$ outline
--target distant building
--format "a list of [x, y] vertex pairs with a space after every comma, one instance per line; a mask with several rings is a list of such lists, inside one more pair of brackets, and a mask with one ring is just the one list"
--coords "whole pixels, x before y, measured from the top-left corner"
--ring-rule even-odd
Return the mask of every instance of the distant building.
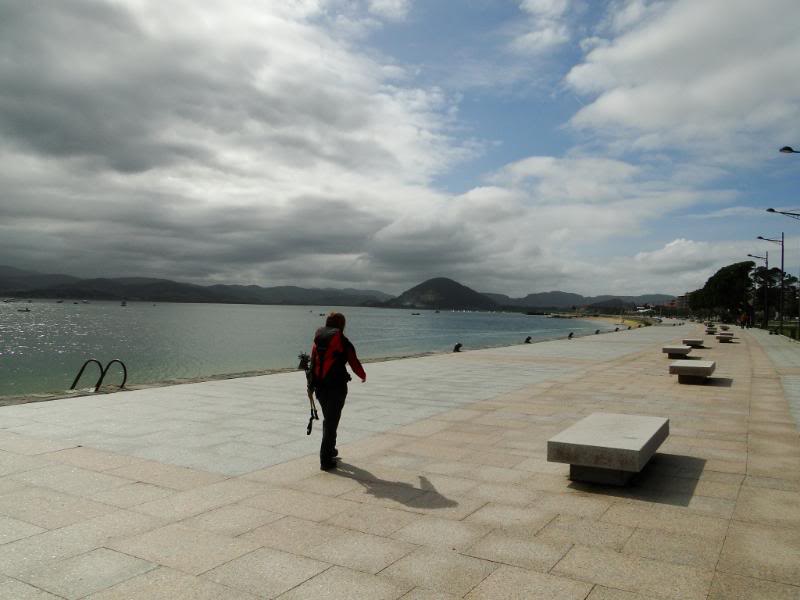
[[666, 308], [674, 310], [685, 310], [689, 308], [688, 300], [689, 294], [688, 292], [683, 295], [676, 297], [672, 299], [668, 302], [663, 305]]

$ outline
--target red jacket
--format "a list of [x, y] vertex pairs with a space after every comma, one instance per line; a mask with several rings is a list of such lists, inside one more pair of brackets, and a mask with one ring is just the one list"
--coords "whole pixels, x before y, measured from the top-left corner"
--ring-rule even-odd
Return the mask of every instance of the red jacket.
[[360, 379], [365, 380], [366, 374], [356, 354], [355, 348], [339, 329], [328, 327], [320, 327], [315, 334], [311, 355], [311, 367], [312, 379], [314, 387], [321, 386], [331, 387], [345, 385], [350, 378], [345, 367], [346, 363]]

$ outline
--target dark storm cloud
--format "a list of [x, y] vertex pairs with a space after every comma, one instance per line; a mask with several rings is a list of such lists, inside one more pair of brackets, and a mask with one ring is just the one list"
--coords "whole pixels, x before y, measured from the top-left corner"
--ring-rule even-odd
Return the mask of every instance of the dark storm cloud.
[[93, 276], [124, 273], [235, 281], [241, 275], [282, 278], [316, 263], [328, 272], [359, 277], [349, 266], [368, 249], [369, 240], [399, 215], [384, 194], [403, 184], [403, 178], [424, 179], [447, 155], [428, 97], [420, 90], [404, 98], [404, 90], [383, 87], [379, 66], [360, 57], [316, 27], [276, 6], [204, 6], [187, 3], [113, 3], [94, 0], [59, 0], [24, 2], [0, 0], [0, 205], [0, 263]]
[[243, 268], [316, 254], [347, 255], [364, 252], [366, 241], [389, 222], [387, 218], [353, 205], [342, 199], [309, 196], [293, 197], [287, 205], [199, 206], [190, 200], [158, 195], [128, 196], [118, 193], [116, 203], [106, 203], [101, 197], [90, 200], [83, 198], [78, 211], [74, 205], [53, 202], [51, 198], [12, 196], [0, 205], [0, 219], [9, 232], [35, 228], [45, 241], [27, 245], [20, 235], [4, 235], [0, 241], [0, 252], [7, 256], [26, 251], [40, 258], [43, 247], [54, 253], [60, 247], [79, 248], [78, 256], [85, 253], [103, 257], [106, 265], [122, 265], [140, 274], [142, 264], [158, 265], [161, 273], [167, 266], [171, 275], [181, 277], [206, 277], [231, 268]]
[[[141, 67], [146, 64], [159, 65], [158, 57], [166, 48], [143, 46], [143, 34], [127, 11], [119, 7], [96, 1], [75, 0], [66, 2], [3, 3], [0, 16], [0, 54], [14, 59], [0, 62], [0, 128], [4, 135], [39, 153], [62, 157], [78, 156], [98, 160], [111, 168], [125, 172], [139, 171], [185, 158], [194, 160], [210, 158], [201, 148], [188, 144], [158, 142], [157, 135], [162, 123], [158, 109], [165, 85], [178, 88], [191, 82], [191, 71], [184, 67], [164, 67], [145, 72]], [[109, 64], [112, 55], [121, 59]]]
[[[570, 249], [567, 241], [615, 237], [651, 214], [657, 202], [597, 209], [591, 218], [584, 208], [568, 210], [597, 188], [610, 188], [609, 197], [640, 198], [635, 184], [626, 189], [584, 160], [535, 157], [512, 171], [551, 185], [519, 186], [512, 176], [459, 196], [435, 190], [429, 183], [475, 147], [469, 142], [458, 143], [446, 134], [458, 111], [439, 89], [414, 89], [399, 66], [380, 63], [308, 15], [315, 3], [265, 2], [204, 3], [187, 0], [49, 0], [0, 2], [0, 264], [86, 276], [143, 275], [194, 281], [373, 287], [398, 292], [431, 276], [450, 276], [487, 291], [530, 291], [535, 278], [564, 273], [575, 254], [542, 252], [548, 244]], [[543, 190], [557, 190], [560, 205], [554, 209]]]
[[282, 159], [301, 166], [320, 160], [349, 168], [372, 164], [393, 164], [397, 159], [377, 140], [357, 134], [377, 118], [367, 96], [354, 104], [352, 94], [325, 81], [310, 81], [307, 73], [290, 69], [280, 70], [268, 83], [259, 82], [259, 69], [271, 67], [270, 49], [247, 42], [223, 45], [199, 36], [160, 36], [144, 27], [133, 13], [120, 6], [92, 0], [3, 3], [0, 16], [0, 54], [14, 59], [0, 61], [0, 130], [7, 138], [35, 152], [56, 157], [83, 157], [99, 166], [130, 174], [186, 161], [228, 168], [209, 139], [226, 137], [267, 156], [280, 153]]
[[474, 236], [460, 224], [435, 222], [424, 224], [412, 223], [404, 227], [401, 221], [400, 227], [388, 228], [369, 243], [369, 256], [381, 268], [403, 272], [417, 272], [421, 269], [440, 270], [455, 265], [477, 259], [482, 251]]

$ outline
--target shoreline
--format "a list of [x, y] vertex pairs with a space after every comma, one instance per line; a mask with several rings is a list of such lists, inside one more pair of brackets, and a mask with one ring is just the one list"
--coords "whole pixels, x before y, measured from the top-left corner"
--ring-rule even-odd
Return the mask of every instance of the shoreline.
[[[96, 392], [88, 390], [76, 390], [71, 393], [66, 392], [34, 393], [18, 395], [0, 395], [0, 407], [57, 400], [62, 399], [120, 392], [198, 383], [293, 372], [299, 370], [292, 367], [278, 368], [209, 375], [190, 378], [170, 379], [153, 382], [129, 385], [122, 389], [111, 385], [102, 387]], [[448, 354], [452, 351], [430, 351], [396, 356], [389, 356], [365, 358], [360, 361], [365, 364]], [[569, 317], [579, 321], [597, 321], [613, 325], [619, 324], [618, 317], [601, 316]], [[463, 350], [464, 353], [473, 350], [486, 350], [494, 348], [502, 348], [526, 344], [522, 343], [503, 344]], [[547, 342], [566, 338], [564, 336], [532, 340], [531, 344]], [[641, 323], [631, 320], [623, 320], [633, 329], [637, 328]], [[585, 337], [596, 334], [589, 332], [574, 335], [574, 337]], [[614, 333], [613, 329], [600, 333]]]

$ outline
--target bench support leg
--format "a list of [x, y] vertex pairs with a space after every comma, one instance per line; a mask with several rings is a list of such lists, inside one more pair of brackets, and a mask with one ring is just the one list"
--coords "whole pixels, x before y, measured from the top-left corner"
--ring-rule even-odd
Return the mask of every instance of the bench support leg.
[[570, 465], [570, 472], [569, 479], [573, 481], [586, 482], [610, 485], [625, 485], [636, 473], [628, 471], [584, 466], [578, 465]]
[[678, 380], [679, 384], [696, 384], [701, 385], [706, 383], [707, 377], [703, 376], [693, 375], [682, 375], [678, 374]]

